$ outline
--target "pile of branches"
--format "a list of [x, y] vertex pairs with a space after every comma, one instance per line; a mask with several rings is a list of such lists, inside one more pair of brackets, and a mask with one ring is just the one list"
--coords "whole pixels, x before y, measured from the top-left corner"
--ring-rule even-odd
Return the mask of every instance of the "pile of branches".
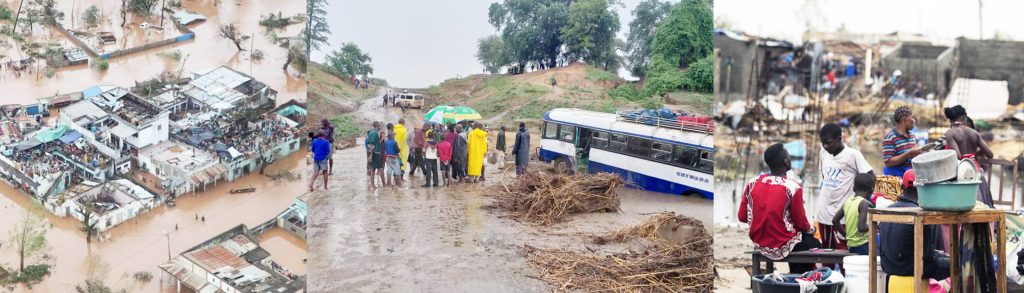
[[658, 245], [665, 246], [677, 245], [680, 243], [675, 243], [665, 240], [659, 232], [676, 231], [680, 229], [688, 229], [692, 228], [695, 233], [690, 236], [697, 240], [711, 237], [709, 233], [703, 228], [703, 223], [696, 219], [675, 214], [674, 212], [662, 212], [656, 214], [641, 224], [609, 233], [605, 235], [593, 236], [594, 244], [621, 243], [637, 239], [644, 239], [653, 242]]
[[548, 225], [563, 221], [571, 214], [602, 212], [615, 212], [619, 210], [620, 200], [616, 190], [624, 185], [624, 181], [616, 174], [604, 173], [572, 176], [537, 172], [529, 172], [519, 177], [510, 185], [503, 184], [495, 188], [495, 200], [486, 207], [508, 211], [513, 219], [544, 225]]
[[[701, 221], [672, 213], [659, 213], [639, 225], [613, 232], [603, 236], [595, 237], [596, 241], [602, 243], [638, 240], [646, 243], [640, 250], [602, 255], [592, 250], [580, 252], [557, 249], [545, 250], [527, 246], [523, 249], [523, 253], [533, 267], [539, 271], [542, 279], [564, 291], [579, 290], [590, 292], [603, 291], [626, 292], [711, 292], [713, 288], [713, 238], [704, 228]], [[696, 230], [692, 237], [680, 241], [661, 238], [658, 231], [672, 230], [683, 228]]]

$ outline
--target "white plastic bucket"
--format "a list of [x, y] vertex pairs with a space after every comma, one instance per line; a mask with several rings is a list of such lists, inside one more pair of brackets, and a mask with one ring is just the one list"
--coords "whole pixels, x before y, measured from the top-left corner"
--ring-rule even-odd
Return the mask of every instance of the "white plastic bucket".
[[[843, 264], [846, 274], [846, 293], [868, 293], [870, 288], [869, 275], [869, 257], [864, 255], [857, 255], [844, 257]], [[876, 262], [877, 286], [878, 292], [886, 292], [885, 283], [885, 275], [881, 270], [880, 260]]]

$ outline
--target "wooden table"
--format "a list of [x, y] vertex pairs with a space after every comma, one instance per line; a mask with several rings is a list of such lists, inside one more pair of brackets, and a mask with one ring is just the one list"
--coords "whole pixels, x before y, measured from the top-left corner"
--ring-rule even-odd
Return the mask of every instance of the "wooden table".
[[[868, 215], [869, 227], [869, 235], [877, 235], [878, 223], [891, 223], [908, 224], [914, 226], [914, 292], [928, 292], [928, 281], [922, 279], [923, 269], [924, 225], [950, 225], [951, 284], [954, 292], [959, 292], [959, 280], [955, 277], [960, 275], [959, 268], [959, 232], [961, 224], [982, 223], [996, 223], [997, 234], [996, 241], [997, 250], [996, 257], [998, 266], [996, 271], [998, 292], [1006, 292], [1006, 264], [1005, 260], [1006, 226], [1005, 217], [1003, 211], [985, 208], [979, 208], [966, 212], [955, 212], [925, 211], [918, 207], [896, 208], [869, 209]], [[877, 289], [877, 258], [878, 252], [877, 241], [869, 241], [869, 268], [870, 292], [874, 293]]]

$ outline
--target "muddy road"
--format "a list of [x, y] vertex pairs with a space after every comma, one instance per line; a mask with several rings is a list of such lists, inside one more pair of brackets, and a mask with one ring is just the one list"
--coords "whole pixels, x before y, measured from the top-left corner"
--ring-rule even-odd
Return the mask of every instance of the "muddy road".
[[[518, 253], [522, 246], [527, 244], [541, 248], [564, 247], [582, 249], [585, 243], [583, 234], [604, 232], [641, 223], [650, 212], [670, 211], [701, 219], [709, 230], [712, 220], [712, 202], [708, 200], [659, 194], [629, 189], [621, 189], [622, 213], [577, 215], [567, 222], [547, 227], [539, 227], [521, 223], [502, 217], [502, 212], [480, 208], [488, 202], [489, 186], [514, 177], [514, 170], [502, 171], [498, 167], [487, 166], [487, 182], [448, 187], [424, 188], [422, 176], [417, 177], [402, 188], [369, 190], [365, 167], [365, 152], [361, 145], [338, 151], [334, 155], [336, 171], [330, 182], [331, 192], [316, 194], [310, 201], [309, 256], [309, 292], [359, 291], [364, 292], [529, 292], [546, 291], [550, 289]], [[366, 100], [360, 107], [360, 119], [395, 121], [402, 116], [400, 108], [382, 109], [379, 98]], [[406, 120], [422, 121], [421, 111], [406, 109]], [[532, 168], [543, 168], [540, 162], [533, 162]]]
[[[251, 174], [227, 184], [221, 183], [206, 191], [177, 198], [177, 207], [162, 206], [104, 232], [111, 239], [87, 244], [84, 233], [79, 230], [80, 222], [71, 218], [60, 218], [43, 211], [52, 226], [47, 233], [48, 251], [55, 265], [50, 276], [30, 289], [19, 285], [10, 288], [15, 292], [74, 292], [76, 284], [84, 283], [90, 258], [98, 260], [109, 268], [105, 283], [115, 289], [126, 289], [130, 292], [176, 292], [173, 279], [156, 267], [167, 260], [168, 245], [173, 256], [239, 224], [245, 224], [251, 227], [270, 220], [287, 208], [304, 189], [307, 167], [303, 162], [304, 153], [300, 152], [276, 162], [266, 170], [271, 173], [287, 170], [304, 174], [301, 179], [294, 181], [272, 181], [258, 174]], [[7, 241], [8, 231], [12, 230], [23, 212], [33, 206], [26, 195], [0, 183], [0, 239], [4, 245], [0, 249], [0, 261], [8, 268], [17, 266], [17, 253]], [[271, 258], [295, 273], [304, 273], [305, 245], [293, 235], [274, 229], [262, 235], [261, 243], [272, 253]], [[154, 278], [147, 283], [137, 282], [130, 275], [140, 271], [150, 272]], [[257, 187], [257, 192], [245, 194], [228, 194], [229, 189], [250, 186]], [[170, 233], [169, 245], [163, 230]], [[195, 219], [196, 215], [205, 217], [205, 221]]]

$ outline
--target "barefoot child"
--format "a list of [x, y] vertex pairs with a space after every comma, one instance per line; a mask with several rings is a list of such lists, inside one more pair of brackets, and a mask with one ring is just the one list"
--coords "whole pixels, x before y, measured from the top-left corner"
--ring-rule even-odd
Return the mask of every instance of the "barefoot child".
[[868, 242], [874, 237], [868, 234], [867, 211], [871, 206], [870, 197], [874, 189], [875, 179], [873, 175], [865, 173], [860, 173], [855, 176], [854, 181], [854, 196], [850, 196], [844, 203], [841, 211], [836, 214], [832, 221], [833, 227], [840, 227], [841, 220], [846, 219], [845, 229], [837, 229], [841, 235], [845, 237], [849, 251], [861, 255], [868, 255]]

